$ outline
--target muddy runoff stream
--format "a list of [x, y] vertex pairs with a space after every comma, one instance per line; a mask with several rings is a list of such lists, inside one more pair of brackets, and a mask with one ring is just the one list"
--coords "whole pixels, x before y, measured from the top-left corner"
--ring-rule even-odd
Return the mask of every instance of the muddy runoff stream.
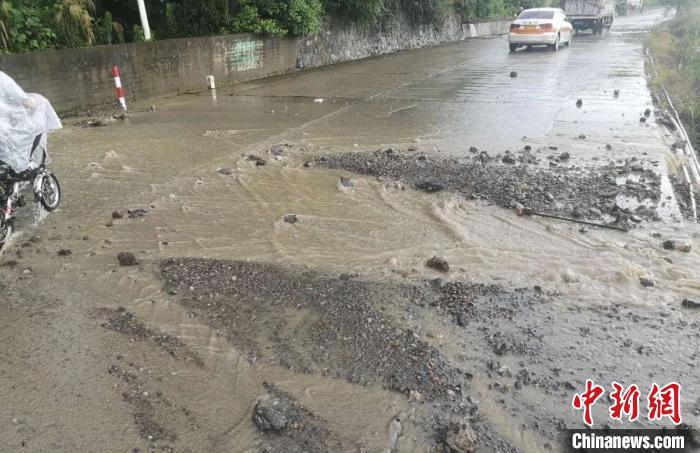
[[[0, 314], [1, 445], [31, 451], [172, 451], [525, 452], [562, 451], [561, 429], [584, 426], [570, 402], [589, 377], [601, 385], [682, 382], [683, 423], [700, 424], [700, 392], [697, 377], [700, 312], [691, 302], [700, 300], [698, 226], [687, 222], [688, 209], [669, 177], [680, 157], [668, 149], [673, 138], [650, 118], [643, 125], [638, 118], [651, 102], [643, 77], [638, 36], [622, 33], [601, 39], [581, 36], [567, 52], [507, 55], [502, 39], [468, 42], [241, 85], [218, 93], [162, 99], [154, 112], [136, 109], [130, 118], [93, 129], [71, 124], [52, 138], [53, 165], [64, 187], [64, 205], [38, 225], [26, 225], [0, 259]], [[549, 92], [529, 114], [537, 118], [518, 121], [519, 103], [545, 71]], [[520, 205], [557, 215], [624, 227], [626, 232], [516, 214]], [[569, 65], [579, 65], [595, 56], [601, 62], [586, 80], [563, 77]], [[597, 426], [626, 426], [608, 419], [606, 403], [592, 409]], [[512, 125], [500, 134], [492, 132], [501, 123]], [[615, 84], [623, 90], [618, 99], [611, 92]], [[514, 66], [521, 74], [513, 80], [508, 74]]]
[[[79, 424], [113, 440], [109, 427], [128, 430], [115, 445], [169, 451], [524, 451], [561, 450], [561, 428], [582, 426], [580, 417], [568, 403], [588, 377], [601, 382], [684, 381], [684, 420], [693, 424], [700, 413], [700, 394], [694, 382], [700, 312], [681, 306], [682, 299], [697, 299], [697, 257], [692, 227], [669, 221], [654, 221], [645, 210], [624, 212], [629, 233], [517, 215], [501, 186], [479, 185], [479, 199], [446, 182], [439, 192], [415, 186], [414, 165], [446, 165], [467, 176], [473, 157], [458, 162], [431, 152], [405, 148], [331, 155], [309, 143], [280, 145], [259, 144], [236, 156], [221, 158], [181, 175], [156, 181], [156, 188], [138, 185], [99, 209], [71, 204], [22, 237], [2, 256], [11, 312], [3, 318], [6, 342], [22, 345], [9, 347], [8, 358], [29, 350], [51, 361], [33, 364], [33, 375], [22, 378], [16, 368], [5, 368], [7, 382], [25, 379], [39, 389], [61, 361], [83, 356], [80, 374], [84, 392], [110, 404], [71, 404], [75, 397], [68, 381], [58, 400], [90, 415], [61, 420], [59, 430], [76, 430]], [[49, 428], [56, 420], [39, 412], [41, 405], [8, 394], [7, 417], [18, 420], [7, 441], [47, 448], [55, 444]], [[507, 164], [493, 157], [493, 171], [524, 169], [559, 198], [577, 188], [577, 176], [550, 180], [538, 173], [567, 174], [565, 170], [550, 171], [546, 155], [562, 153], [542, 150], [543, 162]], [[107, 184], [132, 161], [130, 155], [109, 155], [103, 159], [99, 177], [73, 182], [88, 200], [96, 184]], [[656, 174], [640, 173], [640, 185], [614, 184], [632, 198], [665, 200]], [[561, 215], [576, 207], [585, 213], [610, 199], [611, 178], [601, 177], [606, 194], [573, 199], [577, 206], [561, 205]], [[17, 329], [39, 315], [54, 333], [37, 347], [31, 334]], [[382, 175], [365, 175], [350, 163], [371, 160]], [[63, 447], [87, 447], [100, 442], [68, 436]], [[592, 164], [594, 171], [617, 173], [624, 161], [612, 166]], [[87, 216], [80, 225], [64, 222], [66, 212]], [[690, 253], [663, 247], [666, 240], [691, 247]], [[449, 268], [425, 265], [435, 255], [443, 256]], [[617, 217], [601, 212], [600, 222], [617, 222]], [[595, 407], [595, 417], [606, 420], [605, 407]], [[653, 281], [653, 287], [642, 286], [640, 277]], [[584, 168], [573, 172], [591, 178]]]

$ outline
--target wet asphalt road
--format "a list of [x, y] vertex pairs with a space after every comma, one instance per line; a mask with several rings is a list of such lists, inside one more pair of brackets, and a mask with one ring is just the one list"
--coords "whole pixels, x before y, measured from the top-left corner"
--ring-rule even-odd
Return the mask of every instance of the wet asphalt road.
[[[475, 373], [473, 398], [482, 401], [484, 416], [500, 435], [522, 451], [541, 451], [556, 419], [573, 423], [578, 415], [563, 408], [571, 391], [565, 386], [598, 372], [607, 380], [619, 369], [612, 363], [596, 366], [596, 353], [615, 358], [626, 377], [647, 378], [639, 372], [655, 363], [649, 352], [628, 361], [610, 333], [621, 327], [636, 347], [668, 325], [679, 335], [654, 339], [652, 350], [664, 354], [657, 377], [683, 377], [690, 408], [700, 394], [692, 377], [698, 362], [681, 330], [699, 320], [676, 309], [682, 297], [698, 298], [699, 253], [667, 255], [648, 234], [653, 231], [693, 241], [698, 227], [667, 219], [624, 236], [537, 220], [524, 222], [498, 207], [388, 188], [372, 179], [353, 176], [352, 191], [339, 185], [337, 172], [303, 169], [303, 162], [320, 154], [385, 147], [415, 147], [431, 156], [464, 156], [472, 145], [491, 152], [553, 146], [571, 153], [573, 165], [596, 165], [592, 158], [622, 158], [645, 155], [663, 177], [671, 160], [664, 131], [651, 121], [640, 125], [639, 116], [652, 103], [644, 74], [643, 35], [661, 16], [654, 13], [618, 19], [612, 31], [602, 37], [581, 35], [558, 53], [541, 49], [508, 53], [505, 37], [481, 39], [402, 53], [220, 89], [214, 99], [208, 92], [156, 100], [156, 112], [136, 111], [129, 121], [95, 129], [69, 126], [52, 138], [54, 167], [61, 178], [65, 198], [61, 210], [36, 227], [31, 227], [2, 258], [17, 264], [0, 267], [6, 301], [0, 305], [0, 344], [6, 354], [0, 364], [0, 388], [6, 389], [0, 409], [0, 445], [20, 446], [23, 441], [34, 451], [120, 451], [152, 445], [133, 419], [153, 415], [178, 435], [172, 442], [177, 451], [249, 451], [258, 438], [250, 416], [263, 381], [273, 381], [350, 438], [360, 439], [374, 451], [384, 444], [392, 417], [410, 409], [405, 396], [375, 386], [357, 387], [342, 380], [291, 372], [266, 356], [257, 363], [180, 305], [163, 288], [156, 262], [163, 258], [185, 256], [234, 259], [308, 267], [333, 274], [353, 272], [373, 280], [420, 279], [436, 276], [422, 265], [428, 256], [443, 253], [453, 266], [449, 277], [543, 288], [567, 298], [493, 324], [488, 314], [474, 322], [482, 329], [496, 328], [510, 338], [540, 329], [546, 345], [534, 335], [525, 339], [552, 356], [532, 356], [541, 364], [526, 364], [534, 372], [554, 357], [564, 376], [540, 390], [531, 389], [513, 401], [492, 387], [488, 340], [470, 337], [421, 307], [397, 315], [458, 367]], [[155, 345], [104, 330], [98, 308], [124, 306], [156, 331], [176, 336], [204, 361], [203, 367], [170, 355]], [[588, 321], [577, 313], [603, 312], [595, 341], [578, 338]], [[140, 206], [150, 209], [142, 219], [112, 219], [112, 212]], [[106, 371], [116, 364], [139, 375], [138, 384], [124, 382]], [[401, 451], [422, 451], [421, 433], [408, 431]], [[115, 256], [122, 251], [134, 252], [141, 266], [119, 268]], [[295, 147], [279, 160], [268, 149], [282, 141]], [[515, 374], [527, 358], [526, 354], [502, 359]], [[651, 291], [639, 287], [638, 277], [652, 273], [658, 285]], [[632, 308], [643, 310], [644, 330], [625, 317]], [[163, 393], [149, 403], [122, 395]], [[517, 412], [534, 417], [547, 429], [535, 430]], [[257, 168], [247, 155], [263, 156], [269, 164]], [[292, 226], [281, 219], [295, 212], [301, 221]], [[71, 249], [71, 256], [57, 257], [60, 248]], [[623, 326], [607, 320], [623, 317]]]

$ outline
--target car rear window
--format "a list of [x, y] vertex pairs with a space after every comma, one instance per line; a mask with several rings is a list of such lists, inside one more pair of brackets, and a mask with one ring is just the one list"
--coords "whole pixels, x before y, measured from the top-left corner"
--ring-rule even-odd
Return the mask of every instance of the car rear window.
[[554, 15], [554, 11], [523, 11], [518, 17], [518, 19], [553, 19]]

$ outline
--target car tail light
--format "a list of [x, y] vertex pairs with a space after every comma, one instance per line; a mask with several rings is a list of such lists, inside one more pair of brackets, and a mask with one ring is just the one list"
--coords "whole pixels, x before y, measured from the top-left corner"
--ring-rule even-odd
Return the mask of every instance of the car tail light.
[[520, 28], [520, 25], [518, 24], [511, 24], [510, 26], [510, 30], [512, 31], [516, 30]]
[[545, 24], [541, 24], [539, 25], [541, 29], [545, 30], [549, 30], [553, 29], [553, 25], [551, 23], [547, 23]]

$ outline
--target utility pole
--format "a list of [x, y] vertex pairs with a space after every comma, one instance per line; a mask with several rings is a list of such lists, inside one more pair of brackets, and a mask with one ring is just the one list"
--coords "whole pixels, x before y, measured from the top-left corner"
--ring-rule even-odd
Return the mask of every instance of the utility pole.
[[151, 38], [151, 33], [146, 10], [144, 0], [137, 0], [140, 17], [145, 40], [150, 42]]

